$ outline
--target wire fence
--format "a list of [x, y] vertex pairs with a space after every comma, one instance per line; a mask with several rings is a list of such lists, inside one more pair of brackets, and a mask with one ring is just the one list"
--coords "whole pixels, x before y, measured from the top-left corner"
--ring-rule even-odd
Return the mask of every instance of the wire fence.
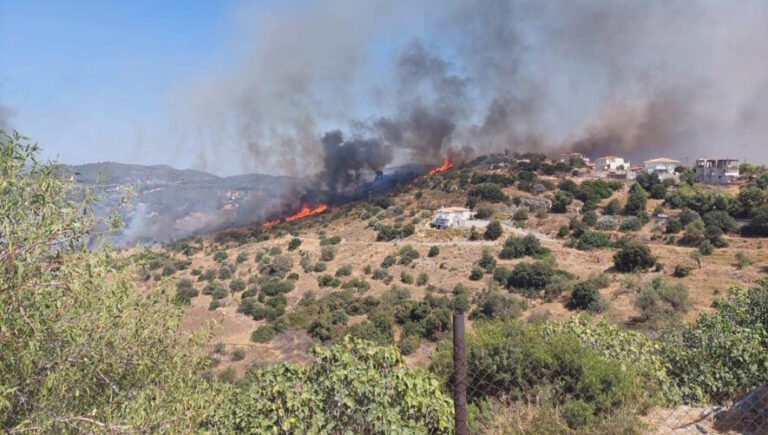
[[[456, 312], [453, 316], [453, 372], [451, 381], [455, 410], [455, 433], [518, 433], [545, 434], [549, 433], [694, 434], [718, 433], [737, 434], [768, 434], [768, 373], [757, 374], [755, 379], [763, 379], [747, 388], [732, 388], [729, 394], [721, 393], [703, 377], [698, 391], [681, 389], [675, 382], [667, 384], [668, 376], [661, 372], [643, 371], [642, 362], [647, 359], [642, 349], [628, 360], [573, 339], [573, 334], [548, 333], [540, 328], [520, 323], [493, 327], [479, 326], [480, 332], [469, 325], [465, 333], [465, 314]], [[742, 379], [727, 379], [731, 373], [727, 367], [720, 367], [721, 372], [713, 382], [734, 385], [748, 385], [749, 381]], [[734, 362], [739, 360], [738, 354], [749, 350], [733, 349]], [[696, 373], [688, 373], [695, 379]], [[766, 352], [765, 348], [756, 351]]]

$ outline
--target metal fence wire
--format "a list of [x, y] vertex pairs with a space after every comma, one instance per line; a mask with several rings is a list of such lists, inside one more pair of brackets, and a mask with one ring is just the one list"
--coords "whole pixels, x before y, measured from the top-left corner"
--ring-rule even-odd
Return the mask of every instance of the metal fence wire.
[[[465, 313], [455, 313], [453, 317], [453, 371], [451, 383], [455, 409], [455, 433], [460, 435], [469, 433], [554, 434], [716, 434], [768, 434], [768, 373], [763, 373], [761, 381], [747, 388], [734, 389], [728, 394], [720, 394], [702, 377], [701, 391], [681, 390], [679, 386], [662, 371], [654, 372], [635, 367], [635, 361], [654, 361], [641, 352], [629, 359], [623, 359], [615, 352], [601, 352], [588, 344], [591, 336], [580, 342], [574, 334], [542, 333], [540, 326], [519, 322], [479, 325], [465, 324]], [[719, 377], [716, 369], [713, 382], [743, 384], [744, 379], [729, 380], [727, 367], [721, 367]], [[765, 348], [757, 351], [768, 352]]]

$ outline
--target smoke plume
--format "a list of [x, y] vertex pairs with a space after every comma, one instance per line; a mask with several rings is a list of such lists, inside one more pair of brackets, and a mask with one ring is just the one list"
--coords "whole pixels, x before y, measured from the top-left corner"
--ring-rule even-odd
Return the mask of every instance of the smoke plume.
[[298, 174], [343, 172], [325, 178], [331, 185], [355, 181], [362, 169], [374, 171], [388, 164], [410, 162], [438, 162], [451, 150], [471, 149], [478, 153], [505, 149], [546, 152], [574, 149], [591, 154], [625, 154], [629, 157], [724, 155], [761, 160], [768, 158], [768, 55], [768, 4], [760, 0], [742, 0], [736, 4], [714, 0], [585, 1], [482, 0], [369, 1], [322, 0], [308, 3], [290, 3], [267, 13], [248, 7], [241, 11], [234, 53], [241, 61], [236, 70], [200, 78], [180, 97], [187, 113], [203, 133], [199, 145], [210, 154], [223, 146], [232, 151], [244, 170]]

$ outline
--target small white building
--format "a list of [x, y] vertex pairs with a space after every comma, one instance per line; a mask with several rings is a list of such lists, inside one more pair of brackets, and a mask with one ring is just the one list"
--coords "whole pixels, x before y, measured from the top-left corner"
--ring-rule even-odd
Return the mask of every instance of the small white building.
[[696, 170], [697, 180], [702, 183], [711, 184], [729, 184], [734, 182], [740, 177], [739, 161], [735, 159], [702, 159], [696, 160]]
[[627, 171], [630, 167], [630, 160], [625, 161], [623, 158], [614, 156], [603, 156], [605, 157], [600, 157], [595, 160], [595, 169], [599, 171], [616, 172]]
[[435, 214], [434, 218], [431, 224], [432, 227], [442, 229], [453, 227], [460, 227], [465, 225], [471, 218], [472, 213], [470, 209], [459, 207], [441, 207]]
[[572, 159], [581, 159], [587, 166], [590, 162], [590, 159], [583, 154], [581, 153], [575, 152], [571, 152], [573, 153], [565, 153], [560, 155], [559, 162], [565, 163], [569, 163]]
[[656, 173], [661, 179], [674, 178], [675, 176], [675, 169], [679, 166], [681, 162], [673, 159], [665, 158], [656, 158], [644, 162], [644, 171], [650, 174]]

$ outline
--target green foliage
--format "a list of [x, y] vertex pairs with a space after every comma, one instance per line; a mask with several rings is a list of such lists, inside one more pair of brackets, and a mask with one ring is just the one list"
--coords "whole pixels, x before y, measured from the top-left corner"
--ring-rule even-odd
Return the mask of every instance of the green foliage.
[[752, 264], [753, 262], [745, 253], [741, 252], [737, 252], [735, 255], [736, 265], [739, 270], [741, 270], [746, 267]]
[[673, 218], [668, 220], [667, 220], [666, 224], [665, 231], [668, 234], [676, 234], [683, 230], [683, 228], [682, 224], [679, 219]]
[[440, 252], [440, 250], [439, 246], [434, 245], [432, 246], [431, 246], [428, 252], [428, 257], [432, 258], [438, 256]]
[[622, 248], [614, 255], [614, 264], [617, 271], [628, 273], [647, 270], [655, 265], [656, 261], [648, 247], [634, 240], [631, 240], [626, 242]]
[[295, 237], [289, 241], [288, 248], [289, 251], [293, 251], [300, 247], [302, 243], [302, 239]]
[[194, 297], [198, 296], [199, 292], [195, 289], [191, 281], [187, 279], [182, 279], [177, 282], [176, 293], [174, 299], [175, 302], [181, 305], [188, 305]]
[[528, 297], [540, 297], [545, 288], [558, 277], [570, 277], [567, 273], [556, 269], [549, 262], [538, 261], [533, 263], [518, 263], [512, 271], [507, 282], [507, 287], [512, 291], [517, 291]]
[[400, 264], [407, 265], [411, 264], [413, 260], [419, 258], [419, 254], [417, 250], [410, 245], [404, 245], [399, 251], [398, 255], [400, 256]]
[[604, 307], [604, 301], [598, 290], [597, 286], [592, 283], [587, 282], [583, 282], [575, 285], [573, 289], [571, 298], [568, 304], [569, 308], [574, 309], [587, 310], [594, 313], [602, 311]]
[[640, 311], [642, 320], [655, 327], [657, 327], [679, 319], [679, 315], [686, 312], [690, 308], [690, 304], [687, 289], [681, 285], [670, 285], [663, 278], [659, 277], [643, 286], [633, 300], [633, 305]]
[[613, 199], [607, 203], [603, 210], [603, 214], [606, 215], [616, 215], [620, 214], [622, 209], [620, 203], [618, 199]]
[[744, 227], [742, 231], [743, 235], [751, 236], [764, 237], [768, 236], [768, 205], [764, 205], [759, 207], [753, 212], [753, 216], [749, 224]]
[[410, 274], [404, 271], [402, 271], [400, 277], [400, 281], [404, 284], [413, 284], [414, 280], [413, 275]]
[[350, 265], [345, 265], [338, 268], [335, 273], [335, 277], [339, 278], [342, 277], [346, 276], [350, 276], [352, 272], [352, 266]]
[[506, 239], [502, 249], [499, 254], [499, 258], [504, 259], [521, 258], [525, 256], [530, 256], [536, 258], [542, 258], [549, 254], [550, 251], [546, 248], [542, 247], [539, 240], [533, 235], [530, 234], [522, 238], [511, 236]]
[[485, 291], [479, 295], [476, 309], [472, 311], [470, 318], [474, 320], [510, 320], [521, 317], [523, 311], [527, 306], [526, 301], [497, 291]]
[[478, 266], [488, 273], [492, 273], [496, 266], [496, 261], [491, 252], [490, 248], [484, 248], [480, 259], [478, 262]]
[[228, 259], [228, 255], [226, 251], [216, 251], [213, 256], [214, 261], [221, 263], [227, 260]]
[[502, 186], [495, 183], [483, 183], [471, 189], [468, 193], [468, 197], [476, 201], [480, 201], [480, 200], [494, 203], [506, 201], [508, 198], [502, 191]]
[[[474, 333], [469, 337], [467, 349], [468, 401], [475, 403], [487, 397], [506, 398], [513, 400], [533, 400], [535, 392], [545, 388], [552, 392], [549, 398], [556, 407], [577, 399], [589, 405], [589, 419], [604, 419], [625, 409], [641, 410], [648, 404], [644, 397], [647, 386], [639, 382], [639, 368], [629, 361], [623, 364], [602, 356], [595, 350], [581, 343], [570, 334], [552, 331], [545, 335], [538, 327], [525, 326], [517, 321], [501, 322], [484, 322], [476, 324]], [[432, 370], [449, 380], [450, 360], [450, 349], [439, 349], [432, 366]]]
[[235, 279], [230, 282], [230, 283], [229, 287], [232, 292], [240, 292], [246, 289], [246, 282], [241, 279]]
[[678, 278], [682, 278], [686, 277], [690, 275], [692, 270], [690, 266], [686, 265], [678, 264], [680, 265], [676, 265], [674, 270], [673, 275]]
[[639, 218], [635, 216], [630, 216], [622, 219], [621, 223], [618, 229], [623, 232], [627, 232], [638, 231], [642, 229], [643, 225], [643, 221]]
[[709, 240], [703, 240], [699, 245], [698, 249], [701, 254], [701, 255], [708, 256], [712, 254], [714, 250], [714, 246], [712, 244]]
[[247, 261], [248, 257], [246, 252], [241, 252], [237, 255], [236, 259], [236, 263], [241, 264]]
[[320, 246], [334, 245], [338, 245], [341, 241], [341, 237], [337, 235], [336, 236], [328, 237], [323, 238], [320, 243]]
[[409, 335], [403, 337], [398, 344], [399, 351], [402, 355], [406, 356], [411, 354], [419, 348], [421, 343], [421, 339], [415, 335]]
[[527, 220], [528, 220], [529, 216], [528, 212], [527, 210], [523, 208], [519, 208], [513, 215], [513, 220], [520, 222]]
[[326, 263], [321, 261], [315, 264], [312, 270], [315, 272], [323, 272], [327, 270], [327, 265]]
[[259, 343], [267, 343], [271, 341], [275, 335], [275, 331], [273, 327], [267, 326], [260, 326], [252, 332], [251, 337], [251, 341]]
[[485, 206], [481, 206], [476, 209], [475, 216], [478, 219], [488, 219], [494, 214], [494, 210], [490, 207]]
[[602, 232], [592, 231], [585, 231], [578, 239], [576, 246], [577, 250], [589, 250], [605, 248], [611, 246], [611, 241], [610, 236]]
[[328, 274], [324, 274], [317, 278], [319, 287], [337, 287], [340, 285], [340, 281], [336, 278], [333, 276]]
[[473, 267], [470, 273], [469, 278], [471, 281], [477, 281], [483, 278], [484, 273], [483, 269], [478, 267]]
[[245, 357], [245, 350], [241, 348], [235, 348], [231, 353], [231, 359], [234, 361], [240, 361], [244, 359]]
[[486, 230], [483, 237], [487, 240], [495, 240], [499, 238], [503, 234], [503, 230], [500, 221], [494, 220], [487, 225]]
[[630, 189], [624, 210], [624, 214], [629, 215], [636, 215], [646, 209], [647, 201], [647, 194], [644, 188], [636, 182]]
[[573, 197], [570, 193], [559, 190], [554, 194], [550, 211], [554, 213], [564, 213], [567, 211], [567, 207], [573, 202]]
[[453, 405], [449, 397], [441, 391], [439, 382], [424, 371], [407, 371], [396, 347], [377, 347], [357, 339], [345, 339], [344, 343], [328, 348], [314, 348], [315, 359], [309, 368], [280, 364], [264, 369], [256, 369], [248, 373], [240, 394], [229, 395], [226, 401], [218, 403], [208, 428], [214, 432], [265, 433], [278, 429], [284, 433], [444, 433], [453, 430]]

